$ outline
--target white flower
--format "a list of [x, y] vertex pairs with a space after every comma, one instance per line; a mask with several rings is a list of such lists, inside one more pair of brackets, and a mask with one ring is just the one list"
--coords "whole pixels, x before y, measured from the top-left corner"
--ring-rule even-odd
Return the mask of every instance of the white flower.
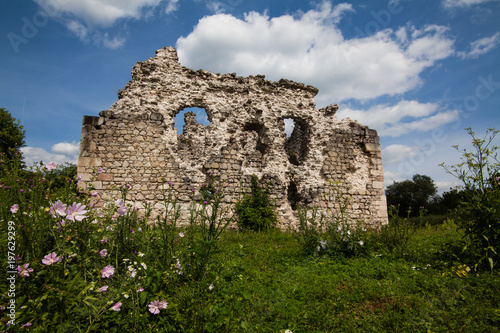
[[365, 243], [361, 240], [360, 239], [359, 243], [362, 247], [364, 244]]
[[143, 257], [144, 255], [144, 253], [140, 252], [138, 254], [139, 257]]

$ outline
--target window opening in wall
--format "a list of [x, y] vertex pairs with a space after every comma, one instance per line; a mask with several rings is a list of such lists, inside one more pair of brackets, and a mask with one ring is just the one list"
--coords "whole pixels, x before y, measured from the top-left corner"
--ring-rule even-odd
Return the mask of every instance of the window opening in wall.
[[306, 157], [308, 151], [309, 135], [309, 129], [306, 123], [300, 119], [288, 118], [284, 119], [286, 139], [284, 148], [289, 158], [290, 163], [294, 165], [300, 165], [301, 163]]
[[177, 113], [177, 114], [174, 119], [174, 125], [177, 130], [178, 135], [184, 134], [183, 133], [183, 131], [185, 123], [185, 113], [190, 112], [192, 112], [196, 114], [195, 119], [198, 124], [200, 124], [205, 125], [205, 126], [210, 124], [210, 121], [208, 120], [208, 116], [205, 110], [206, 109], [195, 107], [190, 107], [184, 109]]
[[285, 127], [285, 133], [287, 138], [289, 138], [291, 135], [293, 131], [295, 126], [294, 119], [292, 118], [286, 118], [284, 119]]
[[287, 197], [289, 203], [293, 211], [297, 209], [297, 204], [299, 201], [297, 189], [296, 184], [293, 182], [291, 182], [288, 187], [287, 192]]

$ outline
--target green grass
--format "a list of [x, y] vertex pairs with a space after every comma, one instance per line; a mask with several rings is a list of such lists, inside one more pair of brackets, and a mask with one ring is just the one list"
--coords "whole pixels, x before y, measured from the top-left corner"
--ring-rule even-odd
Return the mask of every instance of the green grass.
[[[498, 274], [485, 273], [478, 276], [470, 273], [465, 277], [459, 277], [451, 268], [454, 262], [437, 259], [443, 250], [442, 245], [458, 242], [460, 236], [454, 229], [446, 227], [420, 229], [409, 244], [408, 252], [399, 255], [373, 254], [364, 258], [352, 258], [306, 257], [302, 255], [293, 235], [279, 232], [255, 233], [227, 232], [222, 241], [221, 251], [215, 260], [219, 262], [220, 270], [213, 273], [214, 290], [204, 293], [206, 298], [193, 306], [202, 309], [203, 318], [196, 318], [192, 324], [184, 327], [185, 331], [244, 332], [277, 332], [289, 329], [295, 332], [497, 332], [500, 325], [500, 278]], [[187, 286], [186, 297], [196, 298], [200, 287]], [[198, 313], [187, 311], [183, 315], [197, 317]]]

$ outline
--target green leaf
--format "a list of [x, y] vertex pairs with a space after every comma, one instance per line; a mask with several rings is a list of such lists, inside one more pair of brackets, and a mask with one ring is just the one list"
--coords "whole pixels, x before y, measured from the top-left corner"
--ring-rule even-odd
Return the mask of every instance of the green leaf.
[[490, 256], [488, 259], [489, 261], [491, 270], [493, 270], [494, 262], [493, 264], [493, 260]]
[[242, 294], [242, 295], [245, 299], [250, 300], [252, 298], [252, 294], [247, 291], [244, 291]]

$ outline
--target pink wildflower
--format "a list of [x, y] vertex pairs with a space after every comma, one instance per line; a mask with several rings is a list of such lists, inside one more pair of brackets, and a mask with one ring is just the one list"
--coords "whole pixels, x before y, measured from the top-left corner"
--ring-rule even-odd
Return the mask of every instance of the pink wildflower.
[[18, 271], [20, 276], [22, 276], [29, 277], [29, 273], [34, 271], [33, 270], [32, 268], [29, 268], [29, 263], [26, 263], [28, 264], [24, 264], [21, 268], [21, 266], [17, 266], [16, 270]]
[[53, 217], [56, 217], [56, 213], [61, 216], [66, 216], [66, 207], [68, 207], [64, 204], [59, 200], [58, 200], [51, 206], [49, 211]]
[[140, 287], [137, 289], [137, 291], [138, 293], [144, 291], [144, 288]]
[[119, 216], [123, 216], [126, 213], [127, 209], [127, 208], [124, 201], [122, 199], [118, 199], [115, 203], [118, 207], [118, 208], [116, 212]]
[[61, 257], [57, 257], [57, 254], [54, 252], [53, 252], [49, 254], [45, 256], [44, 255], [44, 259], [42, 259], [42, 263], [46, 265], [51, 265], [54, 263], [61, 261]]
[[160, 302], [157, 300], [153, 300], [148, 306], [151, 313], [156, 315], [160, 313]]
[[48, 163], [47, 163], [45, 167], [46, 167], [47, 170], [52, 170], [56, 168], [57, 166], [55, 162], [50, 162]]
[[160, 303], [159, 301], [159, 308], [162, 309], [167, 309], [167, 305], [168, 305], [167, 301], [163, 299]]
[[122, 310], [120, 308], [122, 304], [121, 302], [117, 302], [112, 308], [109, 308], [114, 311], [118, 311]]
[[183, 238], [184, 237], [184, 233], [180, 232], [182, 233], [179, 233], [179, 237]]
[[106, 285], [102, 287], [97, 291], [100, 293], [101, 293], [105, 292], [108, 288], [108, 286]]
[[99, 253], [102, 258], [106, 257], [107, 255], [107, 249], [104, 249], [99, 252]]
[[66, 212], [67, 215], [66, 218], [72, 221], [81, 221], [86, 218], [85, 213], [87, 213], [86, 209], [85, 211], [86, 206], [81, 204], [82, 203], [73, 203], [73, 205], [68, 208]]
[[101, 240], [101, 243], [107, 243], [108, 239], [109, 238], [105, 237]]
[[114, 273], [114, 267], [110, 265], [107, 266], [106, 266], [101, 270], [101, 274], [103, 278], [107, 278], [112, 276]]
[[15, 214], [16, 213], [17, 213], [19, 209], [19, 205], [17, 204], [13, 204], [15, 205], [12, 205], [10, 209], [11, 213]]

